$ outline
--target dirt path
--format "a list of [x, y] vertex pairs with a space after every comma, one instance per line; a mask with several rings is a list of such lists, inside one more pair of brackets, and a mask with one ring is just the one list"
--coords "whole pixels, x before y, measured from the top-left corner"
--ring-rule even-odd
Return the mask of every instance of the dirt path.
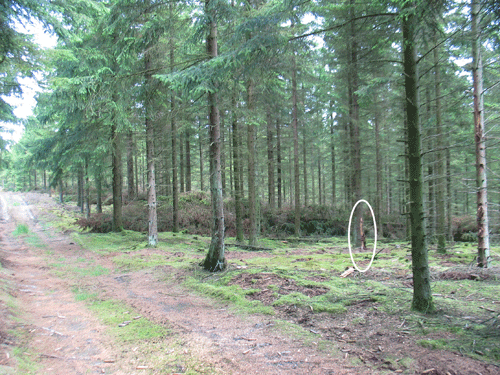
[[[116, 271], [109, 260], [82, 250], [68, 237], [46, 229], [37, 219], [39, 210], [45, 210], [52, 200], [40, 200], [36, 206], [28, 206], [21, 194], [1, 192], [0, 255], [4, 269], [3, 278], [10, 286], [20, 311], [15, 312], [17, 323], [8, 316], [6, 306], [2, 315], [2, 337], [6, 337], [8, 330], [13, 328], [18, 332], [17, 339], [11, 337], [4, 340], [7, 344], [17, 341], [16, 345], [24, 345], [29, 349], [23, 355], [40, 366], [36, 373], [64, 374], [205, 373], [228, 374], [336, 374], [372, 373], [369, 369], [354, 366], [344, 360], [333, 345], [331, 354], [326, 350], [318, 351], [314, 342], [305, 344], [303, 339], [288, 336], [275, 326], [269, 317], [256, 315], [242, 317], [229, 311], [226, 307], [192, 294], [172, 282], [165, 282], [166, 275], [174, 271], [166, 268], [122, 274]], [[46, 263], [48, 252], [52, 260], [60, 257], [67, 263], [77, 264], [78, 259], [89, 259], [111, 270], [110, 274], [87, 278], [81, 286], [97, 292], [101, 298], [123, 301], [146, 318], [167, 328], [170, 334], [164, 339], [164, 353], [176, 353], [175, 359], [164, 368], [156, 368], [148, 366], [159, 353], [142, 351], [140, 360], [134, 353], [134, 344], [116, 344], [107, 332], [107, 328], [91, 312], [83, 302], [77, 302], [72, 291], [76, 281], [58, 278], [52, 267]], [[42, 242], [32, 245], [12, 234], [19, 224], [25, 224]], [[1, 364], [7, 368], [19, 368], [9, 351], [0, 352]], [[20, 344], [19, 337], [24, 337], [26, 342]]]
[[[429, 349], [417, 344], [415, 337], [401, 330], [405, 323], [400, 317], [379, 311], [373, 301], [363, 300], [349, 306], [346, 314], [314, 313], [307, 308], [285, 305], [276, 308], [276, 316], [234, 314], [230, 307], [199, 296], [182, 287], [182, 279], [191, 271], [167, 266], [151, 267], [134, 273], [117, 269], [112, 254], [104, 256], [82, 249], [71, 238], [43, 222], [58, 205], [46, 195], [33, 193], [19, 194], [0, 191], [0, 320], [0, 374], [286, 374], [381, 374], [396, 373], [438, 375], [498, 374], [498, 367], [450, 351]], [[88, 292], [101, 301], [118, 301], [139, 318], [154, 323], [167, 333], [148, 340], [140, 340], [133, 337], [119, 338], [115, 334], [118, 324], [110, 326], [85, 302], [76, 300], [78, 291]], [[301, 290], [299, 286], [274, 274], [253, 274], [249, 278], [243, 273], [232, 281], [244, 288], [260, 288], [253, 297], [268, 305], [274, 297], [268, 289], [269, 284], [280, 285], [282, 292], [321, 293], [321, 290]], [[140, 249], [134, 254], [146, 258], [166, 255], [153, 249]], [[86, 272], [90, 269], [107, 271], [81, 275], [79, 269]], [[24, 226], [27, 235], [15, 235]], [[439, 339], [447, 339], [445, 334], [436, 334]]]

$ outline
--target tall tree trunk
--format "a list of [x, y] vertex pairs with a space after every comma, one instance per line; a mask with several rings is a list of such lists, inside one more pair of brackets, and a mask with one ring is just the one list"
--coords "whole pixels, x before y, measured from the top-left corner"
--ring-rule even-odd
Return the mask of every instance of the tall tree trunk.
[[221, 118], [221, 123], [220, 121], [221, 127], [221, 177], [223, 196], [225, 196], [226, 188], [226, 160], [225, 141], [225, 125], [224, 123], [225, 117], [222, 113]]
[[90, 218], [91, 209], [90, 206], [90, 186], [89, 171], [89, 167], [88, 156], [86, 156], [85, 159], [85, 169], [84, 171], [85, 175], [84, 192], [85, 200], [84, 198], [85, 204], [85, 216], [87, 219]]
[[115, 117], [111, 126], [112, 155], [112, 172], [113, 180], [112, 184], [113, 196], [113, 220], [112, 227], [114, 232], [120, 232], [123, 230], [122, 213], [122, 173], [121, 148], [120, 135], [117, 131], [115, 121], [117, 120]]
[[451, 163], [450, 146], [447, 140], [446, 155], [446, 194], [447, 198], [446, 202], [447, 208], [446, 207], [447, 217], [447, 229], [446, 233], [449, 241], [453, 241], [452, 226], [452, 222], [451, 199]]
[[185, 156], [186, 154], [185, 160], [186, 168], [185, 172], [186, 184], [186, 191], [189, 192], [192, 190], [191, 182], [191, 172], [192, 174], [191, 167], [191, 133], [189, 128], [185, 132]]
[[[213, 272], [225, 270], [227, 266], [225, 255], [224, 235], [225, 236], [222, 186], [221, 177], [221, 164], [220, 155], [221, 151], [220, 126], [220, 120], [217, 95], [215, 91], [208, 92], [209, 117], [210, 147], [210, 180], [212, 215], [212, 236], [209, 251], [203, 263], [204, 269]], [[206, 40], [208, 55], [212, 58], [217, 57], [217, 31], [216, 12], [212, 7], [211, 0], [205, 0], [205, 8], [210, 20], [209, 25], [209, 33]]]
[[84, 213], [84, 186], [83, 188], [84, 180], [84, 176], [83, 165], [78, 165], [77, 180], [77, 205], [80, 209], [80, 213]]
[[318, 195], [319, 199], [318, 200], [320, 205], [324, 204], [323, 200], [322, 187], [322, 166], [321, 157], [318, 157]]
[[[200, 178], [200, 191], [204, 191], [205, 188], [204, 183], [204, 175], [203, 150], [202, 137], [198, 137], [199, 139], [199, 150]], [[201, 119], [199, 119], [199, 134], [201, 134], [202, 126]]]
[[64, 189], [62, 177], [59, 177], [58, 181], [59, 191], [59, 203], [62, 204], [63, 204], [64, 200]]
[[436, 219], [437, 253], [446, 253], [445, 202], [445, 198], [444, 191], [445, 187], [444, 172], [444, 166], [445, 160], [443, 146], [444, 145], [443, 138], [442, 120], [441, 111], [441, 87], [439, 53], [438, 43], [436, 33], [434, 36], [434, 42], [435, 46], [433, 53], [434, 57], [435, 85], [436, 109], [436, 130], [437, 136], [436, 143], [437, 153], [436, 157], [437, 161], [436, 170], [437, 175], [435, 180], [436, 194]]
[[[170, 115], [171, 123], [171, 137], [172, 175], [172, 197], [173, 207], [172, 218], [173, 224], [172, 231], [175, 233], [179, 231], [178, 225], [179, 221], [179, 194], [178, 171], [177, 129], [176, 124], [176, 103], [175, 92], [171, 89], [171, 117]], [[172, 37], [170, 43], [170, 70], [174, 71], [174, 45]]]
[[235, 209], [236, 242], [244, 242], [243, 217], [243, 212], [242, 201], [243, 195], [241, 179], [241, 171], [240, 171], [242, 163], [240, 150], [239, 127], [236, 111], [237, 107], [237, 90], [236, 83], [235, 84], [232, 97], [232, 124], [233, 154], [234, 185]]
[[416, 2], [412, 1], [405, 4], [406, 12], [402, 18], [404, 71], [406, 102], [407, 136], [410, 189], [410, 211], [413, 279], [414, 288], [412, 305], [412, 309], [422, 312], [430, 312], [434, 311], [430, 282], [430, 278], [424, 219], [422, 171], [421, 140], [419, 114], [417, 55], [415, 32], [416, 25], [415, 10]]
[[96, 205], [96, 212], [98, 213], [102, 213], [102, 169], [100, 165], [99, 164], [96, 168], [95, 175], [96, 197], [97, 202]]
[[[349, 55], [350, 59], [348, 81], [349, 107], [350, 117], [349, 121], [350, 129], [351, 153], [351, 186], [352, 192], [351, 203], [353, 207], [362, 196], [361, 175], [361, 156], [360, 133], [359, 120], [358, 85], [358, 57], [357, 55], [358, 49], [355, 16], [354, 12], [355, 0], [350, 0], [350, 14], [351, 20], [350, 51]], [[357, 211], [354, 215], [355, 229], [354, 233], [355, 237], [354, 242], [357, 246], [361, 246], [361, 235], [360, 231], [361, 225], [361, 219], [363, 211], [360, 204]]]
[[247, 126], [247, 137], [248, 159], [248, 200], [249, 210], [249, 236], [248, 240], [250, 246], [256, 246], [257, 238], [257, 204], [256, 181], [256, 151], [255, 147], [256, 141], [256, 126], [253, 122], [252, 113], [253, 115], [253, 104], [254, 100], [253, 96], [254, 84], [250, 78], [247, 87], [247, 93], [248, 97], [247, 99], [248, 113], [251, 119], [249, 124]]
[[138, 158], [138, 154], [137, 145], [135, 141], [134, 143], [133, 154], [134, 160], [135, 180], [135, 192], [134, 196], [137, 197], [138, 197], [139, 193], [139, 177]]
[[129, 200], [133, 200], [135, 197], [134, 171], [134, 162], [133, 155], [134, 145], [133, 134], [131, 130], [129, 130], [126, 135], [126, 141], [127, 145], [126, 148], [127, 170], [127, 195]]
[[375, 139], [376, 161], [375, 159], [376, 167], [376, 186], [375, 213], [376, 220], [379, 220], [379, 224], [377, 227], [377, 236], [382, 239], [383, 232], [383, 228], [381, 216], [382, 212], [382, 173], [383, 175], [382, 166], [382, 160], [380, 140], [380, 115], [378, 101], [378, 94], [375, 97], [375, 102], [374, 123]]
[[474, 107], [474, 125], [476, 152], [476, 177], [477, 199], [478, 250], [477, 265], [485, 268], [489, 267], [490, 263], [488, 216], [487, 187], [486, 146], [484, 131], [484, 114], [482, 64], [480, 34], [480, 13], [481, 5], [479, 0], [471, 0], [471, 7], [472, 37], [472, 64]]
[[292, 51], [292, 122], [294, 146], [293, 152], [294, 168], [294, 217], [294, 226], [295, 236], [300, 237], [300, 216], [301, 212], [300, 207], [300, 177], [299, 160], [298, 137], [298, 121], [297, 98], [297, 77], [296, 58], [295, 51]]
[[[148, 193], [148, 246], [152, 247], [156, 247], [158, 242], [157, 217], [157, 201], [156, 192], [155, 169], [155, 135], [154, 124], [151, 118], [152, 112], [150, 98], [152, 95], [148, 92], [144, 103], [145, 111], [146, 143], [147, 165]], [[152, 86], [151, 63], [149, 52], [146, 52], [145, 57], [145, 88], [149, 91]]]
[[179, 148], [179, 189], [180, 193], [184, 193], [185, 191], [185, 172], [184, 168], [185, 164], [184, 159], [185, 156], [184, 151], [184, 132], [180, 131], [182, 132], [179, 135], [179, 144], [178, 142]]
[[268, 203], [271, 210], [275, 210], [275, 191], [274, 168], [274, 153], [273, 130], [273, 123], [272, 119], [271, 108], [267, 107], [266, 119], [267, 125], [267, 156], [268, 178]]
[[[427, 129], [426, 136], [428, 140], [426, 144], [428, 153], [427, 162], [428, 200], [427, 208], [428, 208], [427, 230], [426, 235], [432, 244], [435, 233], [436, 212], [435, 211], [435, 183], [434, 176], [435, 172], [434, 165], [434, 156], [431, 152], [434, 146], [434, 135], [432, 127], [429, 125]], [[432, 117], [432, 111], [431, 104], [432, 100], [430, 87], [428, 85], [426, 88], [427, 116], [427, 120], [430, 124]]]
[[277, 184], [278, 204], [278, 208], [281, 209], [282, 205], [283, 196], [282, 191], [282, 168], [281, 145], [281, 129], [279, 119], [277, 119], [276, 122], [276, 128], [277, 136], [276, 134], [277, 142], [276, 150], [277, 154]]
[[332, 206], [335, 211], [336, 203], [336, 164], [335, 153], [334, 130], [334, 122], [333, 105], [333, 101], [330, 101], [331, 114], [330, 133], [330, 141], [331, 163], [331, 173], [332, 195]]
[[[307, 147], [306, 130], [304, 126], [302, 126], [302, 148], [303, 170], [302, 168], [303, 174], [303, 183], [304, 189], [303, 187], [304, 193], [303, 195], [304, 199], [304, 206], [307, 206], [309, 201], [308, 183], [307, 162]], [[314, 173], [311, 173], [311, 177], [314, 178]]]

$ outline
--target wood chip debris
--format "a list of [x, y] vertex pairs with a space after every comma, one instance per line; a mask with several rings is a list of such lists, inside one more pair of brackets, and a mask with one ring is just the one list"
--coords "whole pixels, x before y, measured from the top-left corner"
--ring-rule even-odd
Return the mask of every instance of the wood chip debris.
[[52, 333], [50, 334], [55, 334], [61, 336], [65, 336], [65, 335], [52, 329], [44, 327], [41, 328], [45, 330], [46, 330], [50, 332]]
[[344, 278], [352, 274], [353, 272], [354, 274], [355, 269], [352, 267], [350, 267], [341, 274], [340, 277]]
[[258, 339], [254, 338], [250, 338], [244, 337], [242, 335], [241, 339], [248, 341], [255, 341]]
[[431, 368], [426, 370], [425, 370], [420, 374], [423, 375], [428, 374], [435, 371], [435, 368]]

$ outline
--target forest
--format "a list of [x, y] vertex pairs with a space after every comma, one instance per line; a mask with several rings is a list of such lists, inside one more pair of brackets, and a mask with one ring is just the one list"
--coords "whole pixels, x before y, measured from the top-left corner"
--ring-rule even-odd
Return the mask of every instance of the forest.
[[[446, 253], [450, 243], [457, 241], [477, 243], [477, 266], [490, 267], [490, 242], [498, 242], [500, 233], [500, 161], [498, 157], [500, 78], [500, 10], [495, 0], [411, 0], [286, 0], [282, 1], [168, 0], [9, 0], [1, 6], [0, 121], [25, 127], [21, 140], [14, 143], [1, 139], [0, 176], [4, 191], [56, 190], [61, 202], [76, 200], [82, 214], [79, 224], [96, 232], [117, 232], [128, 229], [146, 232], [151, 248], [158, 244], [158, 231], [199, 233], [212, 236], [203, 266], [208, 271], [220, 271], [228, 267], [223, 248], [226, 235], [256, 248], [261, 237], [346, 236], [350, 209], [362, 198], [373, 205], [379, 239], [408, 239], [411, 243], [415, 293], [412, 308], [421, 311], [433, 311], [427, 255], [431, 251]], [[36, 77], [43, 90], [37, 94], [33, 116], [17, 120], [5, 98], [22, 93], [21, 77]], [[39, 48], [31, 37], [16, 30], [16, 25], [36, 20], [58, 39], [54, 49]], [[358, 246], [364, 235], [373, 239], [370, 213], [356, 212], [355, 236]], [[367, 233], [361, 233], [363, 216]]]

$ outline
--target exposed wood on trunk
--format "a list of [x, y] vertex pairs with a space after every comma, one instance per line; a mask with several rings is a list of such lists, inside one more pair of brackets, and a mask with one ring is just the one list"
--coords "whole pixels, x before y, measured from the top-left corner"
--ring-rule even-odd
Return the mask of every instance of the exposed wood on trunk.
[[480, 13], [481, 5], [479, 0], [471, 0], [472, 38], [472, 65], [474, 108], [474, 128], [476, 151], [476, 177], [477, 199], [478, 250], [477, 263], [478, 267], [489, 267], [490, 261], [488, 212], [487, 187], [486, 148], [484, 122], [483, 84], [481, 47], [480, 36], [481, 32], [480, 27]]

